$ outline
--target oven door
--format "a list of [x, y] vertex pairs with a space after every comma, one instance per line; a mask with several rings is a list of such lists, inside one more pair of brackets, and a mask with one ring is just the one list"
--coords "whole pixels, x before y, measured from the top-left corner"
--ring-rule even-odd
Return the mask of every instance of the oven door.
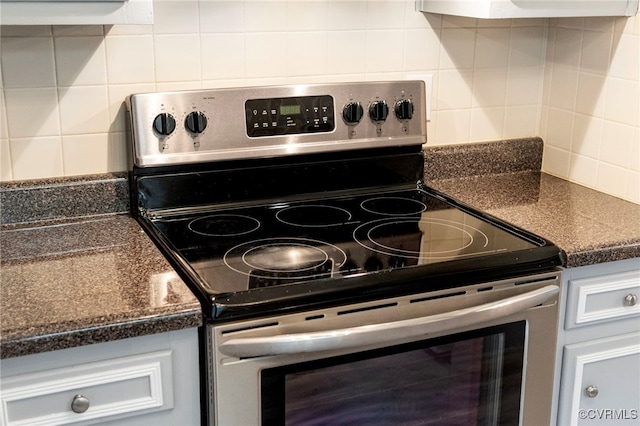
[[209, 327], [210, 424], [225, 425], [334, 425], [345, 424], [387, 425], [391, 424], [448, 425], [549, 424], [558, 313], [559, 273], [547, 273], [520, 280], [509, 280], [320, 310]]

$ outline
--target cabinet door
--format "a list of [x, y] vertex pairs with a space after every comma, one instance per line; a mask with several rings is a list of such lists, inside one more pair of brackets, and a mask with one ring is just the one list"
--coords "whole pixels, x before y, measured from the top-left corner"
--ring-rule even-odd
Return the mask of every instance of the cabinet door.
[[636, 424], [640, 421], [640, 332], [565, 346], [563, 360], [563, 368], [558, 425], [604, 425], [608, 426]]

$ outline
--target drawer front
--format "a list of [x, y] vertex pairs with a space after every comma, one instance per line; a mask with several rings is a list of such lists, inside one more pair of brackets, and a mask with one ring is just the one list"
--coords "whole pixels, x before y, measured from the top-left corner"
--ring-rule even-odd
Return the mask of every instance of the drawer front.
[[109, 420], [173, 408], [172, 373], [171, 350], [167, 350], [140, 355], [120, 358], [39, 372], [6, 377], [2, 381], [2, 425], [12, 426], [25, 425], [45, 425], [64, 424], [102, 420]]
[[590, 278], [570, 280], [568, 292], [566, 327], [568, 329], [627, 317], [640, 316], [640, 271], [632, 271], [628, 272], [606, 275]]

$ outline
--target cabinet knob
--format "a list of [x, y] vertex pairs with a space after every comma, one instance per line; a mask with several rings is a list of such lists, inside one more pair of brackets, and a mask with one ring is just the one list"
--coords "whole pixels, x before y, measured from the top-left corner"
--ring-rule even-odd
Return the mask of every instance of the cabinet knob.
[[626, 295], [624, 298], [624, 305], [627, 306], [635, 306], [637, 302], [638, 298], [636, 294], [631, 293], [631, 294]]
[[78, 413], [83, 413], [87, 411], [90, 405], [90, 403], [89, 399], [84, 396], [80, 394], [78, 394], [73, 397], [73, 399], [71, 403], [71, 408], [73, 412]]
[[595, 398], [598, 394], [599, 391], [596, 385], [590, 385], [584, 389], [587, 396], [591, 398]]

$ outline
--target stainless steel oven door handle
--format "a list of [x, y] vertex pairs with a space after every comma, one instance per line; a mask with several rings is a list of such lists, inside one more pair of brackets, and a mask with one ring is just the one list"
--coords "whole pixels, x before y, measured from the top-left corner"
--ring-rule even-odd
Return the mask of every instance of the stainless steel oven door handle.
[[471, 325], [478, 324], [513, 315], [546, 302], [559, 293], [558, 285], [549, 285], [529, 292], [488, 303], [434, 315], [390, 322], [339, 329], [261, 337], [237, 338], [228, 340], [219, 345], [219, 351], [226, 355], [242, 358], [317, 352], [331, 350], [344, 349], [396, 342], [401, 340], [450, 331]]

